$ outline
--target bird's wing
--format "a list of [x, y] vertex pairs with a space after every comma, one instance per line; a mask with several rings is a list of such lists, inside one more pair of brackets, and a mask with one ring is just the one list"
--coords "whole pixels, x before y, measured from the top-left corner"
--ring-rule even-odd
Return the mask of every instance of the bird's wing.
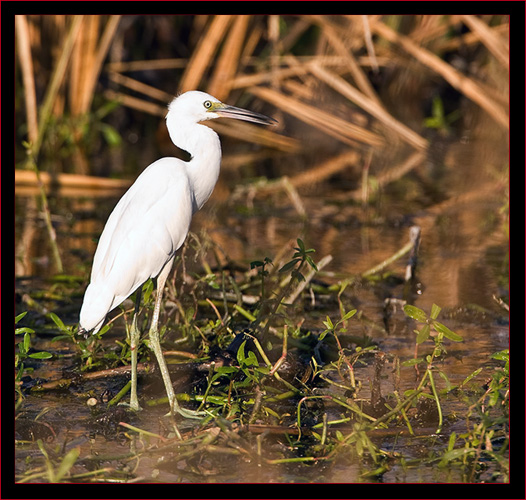
[[192, 194], [184, 162], [174, 158], [164, 158], [152, 164], [143, 172], [120, 200], [108, 219], [98, 244], [94, 259], [90, 286], [100, 289], [103, 295], [112, 295], [113, 299], [104, 315], [119, 304], [148, 279], [157, 276], [184, 241], [188, 232], [192, 215]]

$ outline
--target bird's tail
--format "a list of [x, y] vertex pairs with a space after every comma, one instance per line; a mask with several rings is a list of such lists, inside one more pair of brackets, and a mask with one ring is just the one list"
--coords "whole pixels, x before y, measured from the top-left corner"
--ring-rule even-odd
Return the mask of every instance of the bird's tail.
[[78, 333], [85, 337], [89, 336], [89, 331], [95, 334], [100, 330], [104, 323], [106, 316], [112, 307], [113, 295], [107, 293], [106, 288], [91, 283], [86, 290], [79, 317], [79, 328]]
[[78, 336], [82, 336], [85, 340], [86, 339], [90, 336], [89, 331], [82, 327], [81, 326], [79, 322], [79, 328], [77, 334]]

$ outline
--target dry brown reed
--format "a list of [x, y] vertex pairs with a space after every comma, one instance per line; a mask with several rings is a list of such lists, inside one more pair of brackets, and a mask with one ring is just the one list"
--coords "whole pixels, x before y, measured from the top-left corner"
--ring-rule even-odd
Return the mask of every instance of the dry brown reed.
[[242, 15], [240, 16], [235, 16], [232, 27], [229, 31], [220, 55], [215, 66], [214, 72], [207, 87], [208, 92], [221, 100], [226, 99], [229, 95], [233, 79], [236, 73], [240, 59], [241, 54], [250, 16]]
[[219, 15], [214, 17], [208, 29], [201, 38], [186, 68], [178, 89], [182, 92], [199, 88], [205, 72], [215, 54], [233, 16], [227, 15]]
[[502, 38], [495, 33], [496, 32], [478, 18], [472, 15], [462, 15], [461, 17], [463, 21], [471, 30], [476, 37], [495, 57], [508, 71], [509, 69], [509, 48]]
[[[479, 106], [501, 127], [508, 129], [508, 95], [490, 79], [466, 74], [442, 59], [444, 51], [478, 43], [487, 49], [487, 57], [493, 57], [505, 71], [509, 71], [508, 23], [506, 19], [468, 15], [454, 16], [300, 16], [296, 17], [215, 15], [192, 17], [188, 42], [193, 47], [188, 58], [129, 61], [112, 60], [104, 67], [114, 87], [103, 91], [106, 98], [119, 101], [126, 106], [163, 117], [175, 89], [161, 90], [125, 74], [131, 71], [157, 71], [169, 69], [180, 74], [178, 90], [203, 89], [225, 101], [243, 90], [270, 104], [283, 115], [288, 115], [354, 149], [354, 166], [365, 164], [371, 149], [384, 148], [393, 136], [420, 152], [427, 150], [427, 140], [389, 112], [373, 86], [369, 73], [387, 67], [411, 67], [415, 73], [421, 68], [422, 85], [439, 77]], [[32, 63], [38, 38], [29, 36], [26, 17], [17, 18], [17, 48], [23, 83], [29, 137], [37, 146], [44, 133], [46, 120], [59, 93], [64, 92], [63, 81], [69, 66], [67, 89], [71, 114], [89, 112], [102, 66], [111, 44], [119, 34], [119, 16], [73, 16], [61, 19], [65, 29], [64, 40], [54, 46], [59, 54], [47, 88], [46, 96], [37, 117]], [[247, 139], [276, 150], [291, 153], [305, 146], [301, 137], [292, 138], [245, 124], [226, 125], [218, 123], [212, 126], [223, 133]], [[334, 159], [349, 154], [345, 152], [327, 161], [331, 168], [312, 167], [312, 172], [303, 171], [297, 179], [322, 179], [333, 169], [338, 170], [343, 163]], [[339, 94], [340, 102], [330, 100], [321, 107], [320, 95]], [[306, 37], [302, 55], [293, 54], [301, 37]], [[462, 35], [458, 29], [463, 23], [470, 31]]]
[[18, 50], [18, 55], [22, 72], [24, 90], [26, 117], [27, 115], [28, 133], [29, 141], [34, 144], [37, 142], [38, 136], [37, 109], [35, 85], [29, 35], [27, 20], [25, 15], [16, 15], [15, 19]]
[[268, 88], [260, 87], [253, 87], [247, 90], [259, 98], [263, 99], [289, 114], [347, 144], [352, 146], [359, 142], [372, 146], [379, 146], [383, 145], [383, 141], [382, 137], [366, 129], [318, 108], [302, 102], [294, 98]]
[[477, 83], [472, 79], [463, 74], [426, 49], [415, 44], [409, 37], [399, 34], [381, 22], [372, 23], [372, 30], [390, 42], [399, 46], [428, 68], [437, 73], [460, 92], [483, 108], [487, 112], [495, 119], [497, 123], [504, 127], [509, 128], [509, 117], [504, 109], [497, 105], [489, 98], [486, 95]]

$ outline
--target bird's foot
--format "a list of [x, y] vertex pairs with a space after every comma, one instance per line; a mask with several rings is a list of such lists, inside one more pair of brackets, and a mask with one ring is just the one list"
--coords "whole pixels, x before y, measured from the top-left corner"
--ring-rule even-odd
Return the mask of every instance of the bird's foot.
[[138, 412], [142, 410], [142, 407], [137, 403], [138, 404], [134, 404], [130, 403], [129, 406], [133, 411]]
[[179, 407], [177, 410], [178, 413], [185, 418], [196, 419], [200, 419], [207, 415], [207, 412], [203, 411], [190, 410]]
[[166, 414], [165, 416], [171, 416], [176, 414], [176, 413], [180, 414], [183, 418], [196, 419], [200, 419], [207, 415], [207, 412], [203, 411], [199, 411], [186, 409], [181, 407], [177, 404], [173, 406], [173, 410]]
[[136, 412], [142, 411], [142, 407], [137, 403], [128, 402], [124, 401], [119, 401], [118, 404], [118, 406], [122, 406], [130, 409]]

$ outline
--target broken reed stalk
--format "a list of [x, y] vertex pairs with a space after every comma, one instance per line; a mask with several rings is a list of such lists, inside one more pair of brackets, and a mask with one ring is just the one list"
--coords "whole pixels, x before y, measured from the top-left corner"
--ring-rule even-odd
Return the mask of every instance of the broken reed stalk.
[[[454, 38], [447, 38], [438, 42], [436, 48], [442, 52], [455, 51], [462, 47], [468, 47], [474, 44], [480, 43], [479, 37], [475, 32], [471, 31], [458, 36]], [[502, 24], [497, 26], [488, 28], [495, 36], [507, 38], [509, 35], [509, 24]]]
[[135, 97], [108, 89], [104, 91], [104, 95], [107, 99], [116, 101], [125, 106], [156, 116], [162, 117], [166, 116], [167, 111], [166, 106], [161, 106], [157, 104]]
[[413, 245], [410, 253], [404, 279], [406, 283], [410, 281], [413, 277], [415, 273], [417, 262], [418, 251], [420, 243], [421, 230], [420, 226], [411, 226], [409, 235], [410, 241]]
[[171, 69], [180, 69], [185, 68], [188, 64], [188, 59], [178, 58], [167, 58], [165, 59], [148, 60], [126, 61], [116, 61], [107, 63], [104, 68], [106, 72], [114, 72], [118, 73], [129, 72], [152, 71]]
[[410, 240], [401, 248], [391, 256], [375, 266], [364, 272], [359, 275], [363, 278], [376, 274], [380, 273], [382, 271], [392, 263], [399, 259], [409, 252], [414, 252], [416, 256], [416, 252], [420, 239], [420, 226], [412, 226], [410, 229]]
[[372, 68], [375, 73], [379, 73], [379, 66], [375, 51], [371, 33], [369, 25], [368, 16], [366, 15], [361, 15], [363, 27], [364, 38], [367, 51], [372, 64]]
[[[96, 177], [88, 175], [70, 174], [61, 173], [55, 176], [50, 175], [48, 172], [39, 172], [40, 182], [48, 189], [52, 186], [57, 186], [60, 188], [66, 188], [77, 187], [83, 189], [110, 189], [125, 190], [132, 184], [132, 180]], [[15, 184], [16, 188], [23, 186], [33, 186], [38, 185], [37, 174], [33, 171], [27, 170], [15, 169]]]

